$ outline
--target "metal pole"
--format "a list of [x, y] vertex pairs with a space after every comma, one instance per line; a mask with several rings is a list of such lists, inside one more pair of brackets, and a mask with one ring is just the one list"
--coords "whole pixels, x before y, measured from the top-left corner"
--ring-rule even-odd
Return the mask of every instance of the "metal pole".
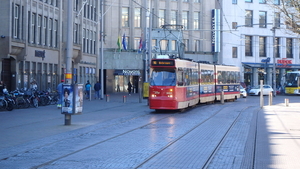
[[275, 58], [276, 56], [276, 52], [275, 54], [276, 50], [276, 46], [275, 43], [276, 45], [275, 32], [276, 28], [275, 26], [275, 22], [273, 22], [273, 26], [272, 30], [273, 34], [273, 95], [275, 98], [276, 94], [276, 65], [275, 61], [276, 62]]
[[[73, 37], [72, 33], [74, 33], [70, 30], [73, 30], [73, 0], [68, 0], [67, 21], [67, 28], [66, 32], [67, 36], [66, 43], [67, 41], [66, 62], [66, 75], [65, 73], [66, 84], [71, 84], [72, 82], [72, 65], [73, 41]], [[65, 125], [71, 125], [71, 114], [67, 114], [66, 112], [65, 117]]]
[[263, 80], [260, 80], [260, 106], [262, 109], [264, 105], [263, 92]]
[[101, 52], [101, 70], [100, 75], [101, 81], [100, 79], [101, 83], [100, 81], [101, 85], [101, 100], [103, 99], [104, 93], [104, 76], [103, 78], [104, 74], [103, 72], [104, 70], [104, 66], [103, 62], [104, 58], [103, 51], [103, 39], [104, 33], [103, 35], [104, 28], [103, 28], [104, 23], [103, 6], [104, 6], [103, 1], [105, 0], [101, 0], [101, 15], [100, 13], [101, 19], [101, 28], [100, 26], [101, 39], [100, 46], [101, 50], [100, 54]]

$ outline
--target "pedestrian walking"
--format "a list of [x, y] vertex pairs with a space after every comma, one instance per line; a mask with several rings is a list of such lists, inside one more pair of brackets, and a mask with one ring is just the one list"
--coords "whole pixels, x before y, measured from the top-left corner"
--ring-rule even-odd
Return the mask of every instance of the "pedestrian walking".
[[62, 98], [63, 86], [64, 80], [61, 80], [61, 83], [58, 84], [57, 89], [58, 95], [58, 99], [57, 108], [61, 108], [62, 106]]
[[86, 94], [86, 99], [89, 99], [90, 97], [91, 84], [90, 83], [88, 79], [87, 82], [85, 86]]
[[100, 85], [99, 81], [98, 80], [96, 84], [95, 82], [94, 88], [95, 92], [95, 99], [100, 99], [101, 83]]
[[131, 96], [132, 85], [129, 80], [128, 84], [128, 88], [127, 88], [129, 96], [130, 94]]
[[36, 91], [38, 87], [37, 84], [37, 83], [35, 79], [33, 79], [33, 81], [31, 83], [31, 90]]

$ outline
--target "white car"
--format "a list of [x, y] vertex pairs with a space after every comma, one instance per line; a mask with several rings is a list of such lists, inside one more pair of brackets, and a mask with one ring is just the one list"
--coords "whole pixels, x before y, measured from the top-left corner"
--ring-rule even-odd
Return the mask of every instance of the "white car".
[[[263, 95], [269, 95], [270, 92], [273, 92], [273, 90], [271, 86], [269, 85], [263, 85], [262, 92], [263, 90]], [[260, 85], [255, 87], [254, 87], [249, 91], [249, 95], [260, 95]]]
[[240, 85], [240, 93], [241, 97], [246, 98], [247, 97], [247, 93], [245, 89], [245, 88]]

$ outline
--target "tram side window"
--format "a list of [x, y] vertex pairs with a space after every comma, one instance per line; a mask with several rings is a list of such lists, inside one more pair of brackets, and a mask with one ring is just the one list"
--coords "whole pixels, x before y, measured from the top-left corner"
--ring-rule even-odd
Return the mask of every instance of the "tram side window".
[[223, 76], [223, 72], [222, 71], [218, 71], [218, 84], [222, 84], [225, 83], [225, 77]]
[[184, 85], [183, 74], [183, 69], [179, 68], [178, 67], [177, 74], [177, 85], [179, 86], [183, 86]]

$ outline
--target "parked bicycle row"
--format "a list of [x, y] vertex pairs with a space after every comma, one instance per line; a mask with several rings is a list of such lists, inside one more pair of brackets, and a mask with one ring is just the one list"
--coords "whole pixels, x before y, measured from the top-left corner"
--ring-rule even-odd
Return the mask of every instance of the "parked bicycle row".
[[30, 89], [25, 91], [25, 90], [20, 89], [22, 90], [15, 90], [10, 92], [6, 92], [1, 96], [0, 97], [0, 109], [10, 111], [14, 109], [18, 109], [25, 108], [34, 107], [36, 108], [40, 106], [53, 105], [57, 104], [58, 100], [59, 100], [59, 96], [57, 92], [39, 91], [34, 90]]

